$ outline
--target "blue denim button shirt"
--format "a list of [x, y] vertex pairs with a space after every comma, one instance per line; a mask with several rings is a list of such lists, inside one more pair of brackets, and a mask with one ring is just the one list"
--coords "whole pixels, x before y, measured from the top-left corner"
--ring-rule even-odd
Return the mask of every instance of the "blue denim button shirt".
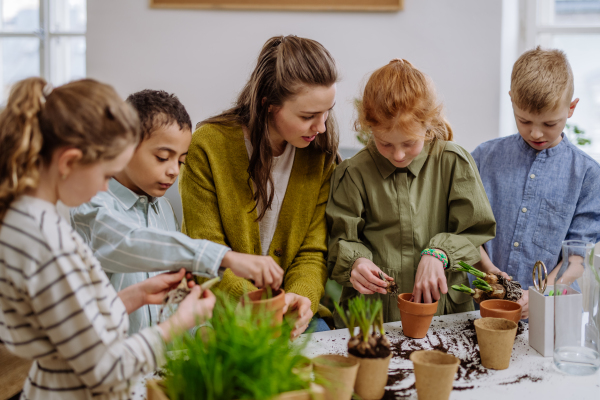
[[484, 245], [493, 264], [520, 282], [525, 290], [532, 284], [532, 268], [537, 260], [543, 261], [550, 272], [561, 259], [561, 241], [575, 239], [597, 243], [600, 239], [600, 165], [589, 156], [569, 142], [565, 136], [557, 146], [539, 152], [528, 145], [519, 134], [487, 141], [477, 147], [472, 155], [477, 165], [497, 223], [496, 237]]

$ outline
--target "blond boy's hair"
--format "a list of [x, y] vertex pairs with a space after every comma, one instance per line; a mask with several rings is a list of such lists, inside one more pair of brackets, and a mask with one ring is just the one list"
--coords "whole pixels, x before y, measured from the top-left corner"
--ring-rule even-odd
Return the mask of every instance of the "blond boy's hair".
[[517, 107], [528, 112], [538, 114], [555, 110], [565, 102], [569, 104], [573, 96], [574, 89], [572, 69], [564, 52], [556, 49], [545, 50], [539, 46], [535, 49], [524, 52], [514, 64], [511, 77], [511, 94], [512, 100]]

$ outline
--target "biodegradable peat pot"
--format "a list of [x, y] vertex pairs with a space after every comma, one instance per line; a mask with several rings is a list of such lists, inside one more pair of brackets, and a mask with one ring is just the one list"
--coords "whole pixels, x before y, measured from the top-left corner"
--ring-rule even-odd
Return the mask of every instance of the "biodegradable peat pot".
[[258, 313], [265, 310], [270, 312], [274, 312], [273, 320], [274, 324], [281, 324], [283, 320], [283, 309], [285, 305], [285, 293], [283, 289], [273, 290], [271, 298], [267, 298], [268, 292], [265, 288], [250, 292], [240, 298], [243, 305], [249, 300], [253, 310]]
[[517, 325], [515, 322], [499, 318], [481, 318], [474, 321], [480, 350], [481, 362], [484, 367], [499, 370], [507, 369], [509, 365], [517, 329]]
[[436, 350], [422, 350], [413, 352], [410, 356], [410, 360], [414, 363], [415, 380], [415, 384], [419, 400], [448, 400], [453, 387], [453, 383], [461, 360], [452, 355]]
[[325, 400], [349, 400], [351, 399], [359, 365], [358, 361], [344, 356], [331, 355], [322, 355], [313, 359], [313, 369], [316, 377], [322, 379], [326, 382], [325, 387]]
[[[310, 385], [310, 389], [287, 392], [274, 397], [273, 400], [325, 400], [325, 390], [322, 386], [311, 383]], [[146, 385], [147, 387], [147, 400], [170, 400], [165, 391], [162, 381], [158, 380], [149, 380]]]
[[405, 293], [398, 295], [398, 307], [400, 311], [403, 332], [405, 336], [418, 339], [425, 337], [431, 323], [433, 316], [437, 312], [438, 302], [432, 303], [415, 303], [411, 301], [412, 293]]
[[522, 307], [517, 302], [506, 300], [491, 299], [493, 300], [486, 300], [480, 303], [480, 313], [483, 318], [489, 317], [492, 318], [502, 318], [518, 323], [521, 318]]
[[347, 358], [356, 360], [359, 364], [359, 366], [354, 387], [354, 392], [364, 400], [379, 400], [385, 395], [385, 387], [387, 382], [389, 365], [392, 356], [391, 352], [386, 358], [367, 358], [357, 357], [350, 354]]

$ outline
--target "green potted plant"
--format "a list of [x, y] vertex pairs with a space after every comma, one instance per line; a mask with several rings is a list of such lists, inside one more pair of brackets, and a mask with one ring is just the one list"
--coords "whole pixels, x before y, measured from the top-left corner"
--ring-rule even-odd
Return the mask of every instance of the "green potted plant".
[[[384, 396], [387, 380], [389, 364], [392, 356], [390, 345], [385, 333], [381, 300], [375, 300], [367, 299], [363, 296], [359, 296], [348, 301], [348, 308], [345, 312], [339, 304], [335, 304], [337, 311], [345, 325], [349, 330], [350, 338], [348, 342], [349, 359], [355, 359], [359, 362], [359, 366], [354, 388], [356, 394], [365, 400], [380, 399]], [[355, 334], [355, 327], [359, 327], [359, 332]]]
[[324, 389], [310, 384], [310, 375], [296, 372], [305, 368], [306, 358], [301, 355], [304, 346], [289, 346], [289, 334], [292, 328], [286, 324], [279, 326], [272, 324], [273, 312], [264, 309], [259, 317], [251, 305], [239, 306], [224, 296], [219, 296], [211, 321], [212, 329], [206, 329], [201, 339], [187, 333], [168, 346], [167, 361], [163, 373], [164, 377], [161, 382], [153, 381], [148, 383], [148, 400], [168, 399], [173, 400], [196, 399], [224, 400], [265, 399], [307, 400], [321, 398]]

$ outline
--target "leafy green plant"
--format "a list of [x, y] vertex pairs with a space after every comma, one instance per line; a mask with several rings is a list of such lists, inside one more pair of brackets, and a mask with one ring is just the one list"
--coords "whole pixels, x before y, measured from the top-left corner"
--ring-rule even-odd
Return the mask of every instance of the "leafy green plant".
[[575, 144], [579, 146], [586, 146], [592, 143], [591, 139], [585, 135], [585, 131], [580, 128], [574, 124], [566, 124], [565, 129], [566, 134], [570, 142]]
[[171, 345], [167, 354], [176, 355], [167, 358], [164, 383], [167, 394], [171, 400], [196, 399], [216, 400], [251, 399], [268, 399], [285, 392], [309, 388], [310, 376], [294, 373], [306, 365], [306, 358], [301, 355], [304, 345], [289, 347], [289, 337], [292, 327], [286, 324], [279, 326], [272, 326], [272, 314], [266, 310], [259, 315], [253, 314], [250, 306], [239, 306], [224, 296], [219, 296], [211, 321], [213, 329], [208, 329], [200, 339], [187, 333]]
[[[344, 310], [338, 303], [334, 303], [337, 312], [347, 328], [349, 329], [350, 339], [348, 343], [349, 353], [359, 357], [382, 357], [386, 357], [389, 352], [390, 344], [385, 335], [385, 330], [383, 324], [382, 300], [377, 300], [367, 299], [361, 295], [348, 301], [348, 309]], [[359, 333], [355, 334], [355, 327], [359, 327]]]

